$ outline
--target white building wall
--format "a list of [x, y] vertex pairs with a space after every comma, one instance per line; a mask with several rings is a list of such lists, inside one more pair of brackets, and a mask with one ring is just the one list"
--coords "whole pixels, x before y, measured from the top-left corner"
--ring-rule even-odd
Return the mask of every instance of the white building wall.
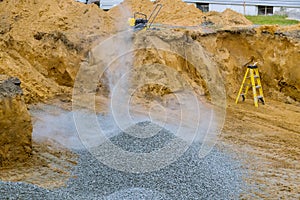
[[277, 12], [281, 12], [279, 13], [284, 12], [288, 13], [291, 12], [300, 12], [300, 8], [296, 8], [282, 7], [274, 7], [274, 13]]
[[286, 8], [286, 9], [285, 11], [289, 18], [299, 20], [300, 22], [300, 8]]
[[300, 8], [286, 8], [286, 11], [289, 12], [300, 12]]
[[[244, 0], [246, 1], [238, 0], [226, 0], [228, 1], [222, 0], [183, 0], [183, 1], [191, 3], [208, 3], [209, 5], [209, 11], [216, 11], [221, 12], [225, 10], [227, 8], [229, 8], [233, 10], [242, 14], [251, 15], [257, 15], [258, 13], [258, 5], [263, 6], [273, 6], [273, 13], [276, 14], [287, 14], [290, 18], [300, 19], [300, 0], [276, 1], [278, 0]], [[246, 4], [245, 11], [244, 10], [243, 1]], [[283, 10], [284, 12], [281, 11]]]
[[108, 9], [112, 8], [112, 7], [117, 5], [121, 3], [123, 0], [100, 0], [100, 7], [103, 9]]

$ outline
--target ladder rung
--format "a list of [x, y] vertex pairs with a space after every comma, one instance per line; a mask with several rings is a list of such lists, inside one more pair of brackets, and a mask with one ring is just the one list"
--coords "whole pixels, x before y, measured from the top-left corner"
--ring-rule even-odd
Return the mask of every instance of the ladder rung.
[[[257, 75], [255, 75], [254, 78], [259, 78], [259, 76]], [[246, 77], [249, 78], [251, 78], [251, 76]]]
[[[252, 84], [244, 84], [244, 86], [252, 87]], [[257, 89], [262, 88], [260, 87], [262, 86], [258, 85], [254, 87]]]

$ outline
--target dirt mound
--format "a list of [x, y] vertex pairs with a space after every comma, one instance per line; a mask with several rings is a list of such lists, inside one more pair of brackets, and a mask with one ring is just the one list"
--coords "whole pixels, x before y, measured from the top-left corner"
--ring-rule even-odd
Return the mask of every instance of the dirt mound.
[[300, 28], [300, 21], [298, 24], [289, 26], [280, 27], [280, 30], [283, 31], [293, 31], [298, 30], [299, 32]]
[[[153, 4], [151, 1], [147, 0], [124, 0], [123, 2], [109, 10], [108, 13], [111, 17], [123, 17], [122, 14], [125, 14], [131, 15], [135, 12], [142, 12], [148, 15], [149, 15], [152, 10]], [[122, 12], [123, 10], [123, 13]]]
[[172, 25], [189, 26], [193, 26], [201, 24], [203, 20], [203, 13], [193, 5], [189, 5], [185, 3], [180, 0], [164, 0], [152, 2], [148, 0], [125, 0], [119, 5], [113, 8], [109, 11], [109, 15], [117, 21], [116, 23], [122, 19], [124, 20], [125, 15], [125, 19], [132, 15], [136, 12], [140, 12], [145, 14], [149, 17], [152, 11], [158, 3], [163, 5], [161, 11], [157, 17], [154, 23], [159, 23]]
[[32, 129], [31, 118], [23, 99], [22, 92], [19, 79], [0, 75], [0, 137], [0, 167], [12, 165], [18, 162], [24, 162], [30, 157], [31, 153], [31, 147]]
[[165, 24], [175, 26], [199, 26], [204, 22], [208, 20], [213, 23], [219, 26], [245, 25], [249, 25], [253, 24], [242, 15], [229, 9], [226, 10], [222, 13], [214, 12], [210, 12], [207, 14], [202, 13], [202, 11], [193, 5], [189, 5], [180, 0], [161, 0], [153, 2], [146, 0], [125, 0], [124, 2], [117, 6], [113, 8], [109, 11], [109, 15], [114, 19], [114, 23], [120, 27], [126, 23], [127, 18], [131, 16], [135, 12], [140, 12], [144, 13], [149, 17], [152, 11], [157, 4], [162, 4], [163, 6], [160, 13], [154, 23], [158, 23]]
[[195, 26], [199, 25], [204, 21], [203, 17], [204, 15], [201, 10], [200, 10], [193, 5], [189, 5], [180, 0], [162, 0], [157, 2], [161, 3], [164, 6], [161, 12], [158, 17], [157, 22], [163, 23], [166, 24], [184, 26]]
[[72, 86], [79, 64], [91, 45], [107, 35], [111, 28], [107, 22], [109, 18], [106, 13], [93, 4], [87, 5], [70, 0], [63, 1], [39, 0], [34, 1], [4, 1], [0, 2], [0, 16], [1, 20], [0, 33], [0, 47], [6, 51], [0, 51], [0, 73], [18, 77], [22, 80], [26, 103], [43, 100], [60, 93], [65, 93], [69, 91], [65, 86]]
[[107, 16], [105, 12], [100, 9], [94, 4], [87, 5], [73, 1], [74, 0], [57, 1], [45, 0], [47, 1], [37, 0], [33, 2], [27, 2], [21, 1], [17, 2], [9, 1], [4, 1], [0, 3], [1, 10], [1, 14], [11, 26], [10, 33], [14, 35], [20, 32], [17, 31], [23, 30], [22, 35], [18, 34], [20, 39], [25, 37], [32, 38], [32, 34], [37, 32], [44, 32], [48, 33], [55, 30], [63, 31], [67, 38], [77, 43], [87, 35], [93, 34], [94, 31], [98, 33], [108, 32], [110, 27], [106, 24]]
[[207, 13], [206, 16], [207, 20], [212, 22], [213, 23], [218, 26], [242, 26], [240, 25], [247, 26], [252, 25], [252, 22], [247, 19], [241, 14], [234, 11], [230, 9], [227, 9], [221, 13], [212, 11]]

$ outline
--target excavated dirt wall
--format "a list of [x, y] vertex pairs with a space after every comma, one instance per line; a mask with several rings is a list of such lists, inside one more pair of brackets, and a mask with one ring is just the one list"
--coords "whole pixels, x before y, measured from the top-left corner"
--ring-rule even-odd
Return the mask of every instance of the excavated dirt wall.
[[46, 0], [48, 1], [37, 0], [33, 1], [0, 1], [0, 17], [1, 21], [0, 30], [0, 73], [9, 75], [19, 77], [23, 83], [25, 102], [30, 103], [45, 100], [59, 94], [66, 93], [70, 93], [69, 87], [72, 85], [81, 61], [86, 55], [86, 53], [94, 43], [106, 37], [112, 31], [107, 20], [110, 20], [106, 13], [100, 9], [95, 5], [86, 5], [72, 0], [60, 1]]
[[[210, 91], [217, 90], [218, 83], [209, 88], [209, 76], [215, 73], [220, 73], [220, 85], [224, 85], [226, 89], [226, 94], [228, 98], [235, 99], [246, 71], [246, 66], [258, 62], [261, 79], [266, 99], [271, 99], [289, 103], [300, 100], [300, 74], [299, 67], [300, 63], [299, 56], [299, 39], [288, 36], [282, 32], [274, 33], [266, 32], [271, 27], [261, 27], [260, 29], [250, 28], [241, 29], [223, 30], [208, 34], [199, 31], [171, 30], [139, 32], [134, 34], [132, 40], [135, 49], [133, 61], [127, 64], [137, 67], [155, 63], [170, 67], [181, 74], [198, 95], [205, 96], [210, 99]], [[163, 92], [159, 95], [169, 94], [170, 90], [161, 90], [158, 85], [156, 87], [152, 86], [143, 89], [145, 94], [151, 90], [155, 93], [158, 91]], [[106, 58], [96, 57], [102, 53], [96, 49], [91, 52], [97, 62], [101, 62]], [[215, 66], [218, 72], [212, 71], [211, 67], [200, 58], [204, 56], [208, 58], [210, 65]], [[153, 66], [151, 76], [157, 76], [158, 80], [161, 75], [156, 67]], [[131, 84], [135, 85], [139, 78], [134, 77], [131, 81]], [[118, 58], [117, 51], [110, 58]], [[106, 76], [100, 85], [107, 83], [107, 78]], [[173, 88], [181, 88], [174, 81]], [[109, 89], [108, 84], [103, 88]], [[131, 66], [126, 67], [130, 70]], [[192, 64], [197, 63], [197, 66]]]
[[135, 12], [142, 12], [149, 15], [157, 3], [163, 4], [163, 8], [159, 14], [156, 23], [165, 24], [173, 26], [198, 26], [207, 20], [219, 27], [223, 25], [250, 25], [251, 23], [242, 16], [232, 11], [228, 10], [221, 13], [210, 13], [205, 16], [200, 10], [193, 6], [185, 4], [181, 1], [165, 0], [153, 2], [146, 0], [126, 0], [120, 5], [115, 7], [108, 12], [105, 12], [93, 4], [88, 5], [71, 0], [62, 1], [58, 0], [12, 1], [5, 0], [0, 2], [0, 73], [21, 78], [26, 103], [32, 103], [45, 100], [65, 93], [70, 95], [70, 86], [73, 86], [75, 77], [81, 62], [87, 55], [88, 50], [95, 46], [108, 37], [117, 32], [128, 28], [127, 19]]
[[[127, 17], [137, 11], [149, 14], [158, 2], [164, 5], [157, 19], [157, 23], [181, 26], [197, 26], [199, 30], [189, 34], [196, 40], [200, 41], [207, 51], [211, 53], [211, 57], [219, 62], [220, 66], [230, 77], [226, 76], [227, 93], [231, 96], [235, 93], [240, 82], [240, 76], [245, 72], [239, 68], [249, 61], [249, 57], [253, 56], [260, 61], [262, 75], [265, 79], [266, 89], [270, 96], [275, 98], [277, 90], [297, 100], [300, 98], [297, 92], [299, 85], [297, 54], [298, 44], [294, 41], [287, 39], [284, 35], [276, 34], [274, 27], [270, 27], [263, 31], [245, 31], [224, 31], [203, 36], [203, 32], [215, 32], [214, 28], [220, 28], [230, 26], [248, 26], [252, 24], [241, 15], [229, 9], [221, 13], [212, 12], [205, 14], [193, 6], [184, 3], [180, 1], [164, 0], [153, 2], [146, 0], [127, 0], [112, 9], [108, 12], [104, 12], [95, 5], [87, 5], [70, 0], [62, 1], [38, 0], [34, 1], [0, 1], [0, 16], [1, 20], [0, 33], [0, 73], [21, 78], [26, 103], [31, 103], [45, 100], [60, 94], [69, 94], [81, 62], [87, 55], [88, 50], [95, 46], [108, 37], [127, 26]], [[299, 25], [289, 28], [283, 28], [282, 32], [287, 32], [293, 37], [298, 37]], [[206, 22], [212, 22], [212, 26], [203, 28], [199, 25]], [[176, 65], [184, 64], [183, 60], [177, 59], [171, 61]], [[274, 88], [276, 92], [268, 91], [269, 87]], [[271, 44], [267, 46], [259, 43], [263, 42]]]
[[284, 101], [282, 94], [295, 100], [300, 101], [300, 67], [299, 69], [300, 61], [299, 59], [300, 55], [299, 48], [300, 40], [294, 37], [287, 36], [282, 32], [273, 33], [268, 30], [271, 27], [262, 27], [258, 29], [251, 29], [224, 31], [221, 31], [216, 34], [206, 35], [193, 35], [193, 38], [200, 42], [209, 53], [219, 62], [223, 72], [223, 77], [226, 83], [227, 91], [228, 96], [235, 98], [244, 75], [246, 69], [245, 65], [249, 62], [251, 63], [258, 62], [259, 69], [266, 98], [270, 98]]
[[[208, 70], [209, 66], [205, 63], [202, 49], [199, 43], [195, 42], [188, 36], [186, 32], [174, 31], [163, 31], [149, 31], [145, 33], [139, 33], [135, 35], [134, 42], [135, 48], [139, 50], [135, 52], [133, 65], [137, 68], [147, 65], [159, 64], [167, 68], [170, 68], [179, 73], [183, 77], [186, 82], [180, 84], [187, 84], [200, 96], [207, 96], [208, 100], [210, 96], [208, 85], [209, 77], [208, 79], [209, 73], [214, 74], [214, 72]], [[160, 79], [164, 76], [159, 71], [161, 70], [165, 73], [170, 72], [165, 77], [173, 72], [159, 68], [154, 65], [151, 69], [151, 77], [148, 79]], [[151, 87], [144, 91], [144, 95], [150, 92], [160, 91], [162, 96], [171, 92], [167, 90], [160, 90], [160, 88]], [[181, 91], [184, 86], [179, 86], [175, 76], [169, 83], [175, 90], [172, 92]], [[211, 59], [209, 65], [215, 65]], [[132, 82], [138, 80], [138, 78], [133, 78]], [[143, 77], [143, 81], [147, 80], [147, 77]], [[154, 73], [158, 77], [152, 77]]]
[[32, 145], [31, 141], [32, 133], [32, 129], [31, 118], [26, 106], [22, 95], [22, 91], [19, 85], [19, 79], [15, 78], [10, 78], [4, 75], [0, 75], [0, 137], [0, 167], [11, 165], [17, 162], [21, 162], [25, 161], [30, 157], [31, 153]]

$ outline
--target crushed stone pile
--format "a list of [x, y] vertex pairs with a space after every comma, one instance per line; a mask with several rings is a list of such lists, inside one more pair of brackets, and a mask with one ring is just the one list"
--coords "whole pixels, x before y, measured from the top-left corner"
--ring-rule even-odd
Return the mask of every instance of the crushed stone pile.
[[[48, 199], [60, 198], [69, 199], [112, 199], [116, 200], [123, 199], [205, 199], [209, 198], [216, 199], [236, 199], [243, 191], [244, 184], [242, 178], [244, 174], [240, 164], [232, 159], [229, 155], [215, 148], [209, 155], [202, 159], [198, 158], [198, 152], [200, 148], [200, 144], [192, 144], [188, 150], [177, 160], [168, 166], [160, 170], [148, 173], [131, 173], [115, 170], [101, 163], [87, 151], [78, 151], [80, 157], [73, 173], [74, 178], [70, 179], [66, 186], [58, 189], [50, 190], [43, 189], [33, 185], [21, 183], [8, 183], [0, 182], [0, 192], [3, 198], [19, 198], [23, 199], [38, 198], [42, 196]], [[160, 132], [155, 136], [147, 138], [147, 147], [140, 146], [140, 142], [144, 139], [139, 140], [131, 137], [127, 134], [122, 133], [110, 139], [116, 144], [119, 144], [128, 151], [142, 152], [151, 152], [162, 146], [167, 142], [175, 137], [172, 133], [165, 129], [161, 128]], [[130, 127], [130, 131], [141, 131], [141, 126], [147, 125], [148, 129], [143, 129], [145, 132], [157, 129], [157, 125], [147, 122], [142, 122]], [[145, 135], [150, 135], [153, 133], [142, 133]], [[140, 148], [139, 151], [130, 147]], [[132, 146], [133, 141], [136, 145]]]
[[9, 77], [5, 75], [1, 75], [0, 73], [0, 98], [7, 97], [14, 97], [18, 95], [22, 95], [22, 90], [20, 86], [21, 83], [19, 79], [14, 77]]

